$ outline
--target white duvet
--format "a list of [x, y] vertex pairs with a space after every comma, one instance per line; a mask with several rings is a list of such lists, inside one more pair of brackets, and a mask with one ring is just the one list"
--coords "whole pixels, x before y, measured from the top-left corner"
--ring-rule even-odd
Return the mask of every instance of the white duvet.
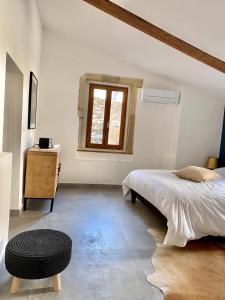
[[165, 170], [137, 170], [130, 173], [123, 182], [123, 190], [125, 197], [131, 189], [135, 191], [155, 206], [167, 219], [168, 230], [164, 242], [167, 245], [174, 245], [184, 247], [189, 240], [199, 239], [204, 236], [210, 235], [217, 236], [225, 236], [225, 177], [206, 182], [200, 183], [180, 179], [174, 175], [171, 171]]

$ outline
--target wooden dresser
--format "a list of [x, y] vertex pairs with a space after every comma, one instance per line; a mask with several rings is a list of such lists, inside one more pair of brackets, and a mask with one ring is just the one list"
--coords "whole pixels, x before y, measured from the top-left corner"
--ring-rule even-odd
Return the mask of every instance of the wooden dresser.
[[58, 182], [58, 178], [61, 166], [60, 161], [60, 146], [58, 145], [50, 149], [41, 149], [38, 147], [34, 147], [27, 150], [26, 167], [25, 185], [24, 200], [24, 205], [23, 207], [26, 211], [27, 199], [51, 199], [51, 204], [50, 211], [53, 211], [54, 200]]

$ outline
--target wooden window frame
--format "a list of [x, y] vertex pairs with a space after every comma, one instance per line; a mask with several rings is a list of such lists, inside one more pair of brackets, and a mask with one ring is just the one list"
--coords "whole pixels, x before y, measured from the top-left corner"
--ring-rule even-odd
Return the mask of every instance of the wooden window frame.
[[[123, 150], [124, 148], [125, 137], [126, 119], [127, 114], [128, 92], [128, 88], [126, 87], [110, 85], [107, 85], [91, 83], [89, 85], [89, 92], [88, 105], [87, 116], [86, 139], [86, 143], [85, 147], [89, 149], [115, 150]], [[102, 144], [97, 144], [91, 143], [91, 139], [92, 119], [93, 113], [94, 91], [96, 89], [102, 89], [106, 90], [106, 96], [104, 116], [103, 137]], [[120, 91], [124, 93], [124, 95], [121, 113], [120, 135], [119, 140], [119, 145], [112, 145], [108, 144], [109, 126], [110, 119], [111, 101], [111, 96], [113, 91]]]

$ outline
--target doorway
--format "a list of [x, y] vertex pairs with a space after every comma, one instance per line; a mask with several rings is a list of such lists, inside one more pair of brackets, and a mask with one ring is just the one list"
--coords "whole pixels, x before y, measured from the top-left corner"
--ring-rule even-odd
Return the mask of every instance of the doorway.
[[6, 62], [6, 69], [5, 92], [4, 121], [3, 134], [3, 152], [10, 152], [13, 154], [12, 169], [11, 197], [10, 210], [20, 210], [20, 199], [21, 169], [21, 145], [22, 123], [22, 116], [23, 94], [23, 74], [18, 67], [11, 57], [7, 53]]

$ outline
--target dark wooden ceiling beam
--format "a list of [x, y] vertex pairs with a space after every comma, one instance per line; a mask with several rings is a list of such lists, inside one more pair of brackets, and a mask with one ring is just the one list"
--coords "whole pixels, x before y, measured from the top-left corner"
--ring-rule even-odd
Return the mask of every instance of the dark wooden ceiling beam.
[[131, 26], [148, 35], [156, 39], [189, 56], [207, 65], [225, 74], [225, 62], [207, 53], [196, 47], [173, 35], [149, 22], [125, 9], [114, 3], [108, 0], [82, 0], [88, 3], [110, 15]]

